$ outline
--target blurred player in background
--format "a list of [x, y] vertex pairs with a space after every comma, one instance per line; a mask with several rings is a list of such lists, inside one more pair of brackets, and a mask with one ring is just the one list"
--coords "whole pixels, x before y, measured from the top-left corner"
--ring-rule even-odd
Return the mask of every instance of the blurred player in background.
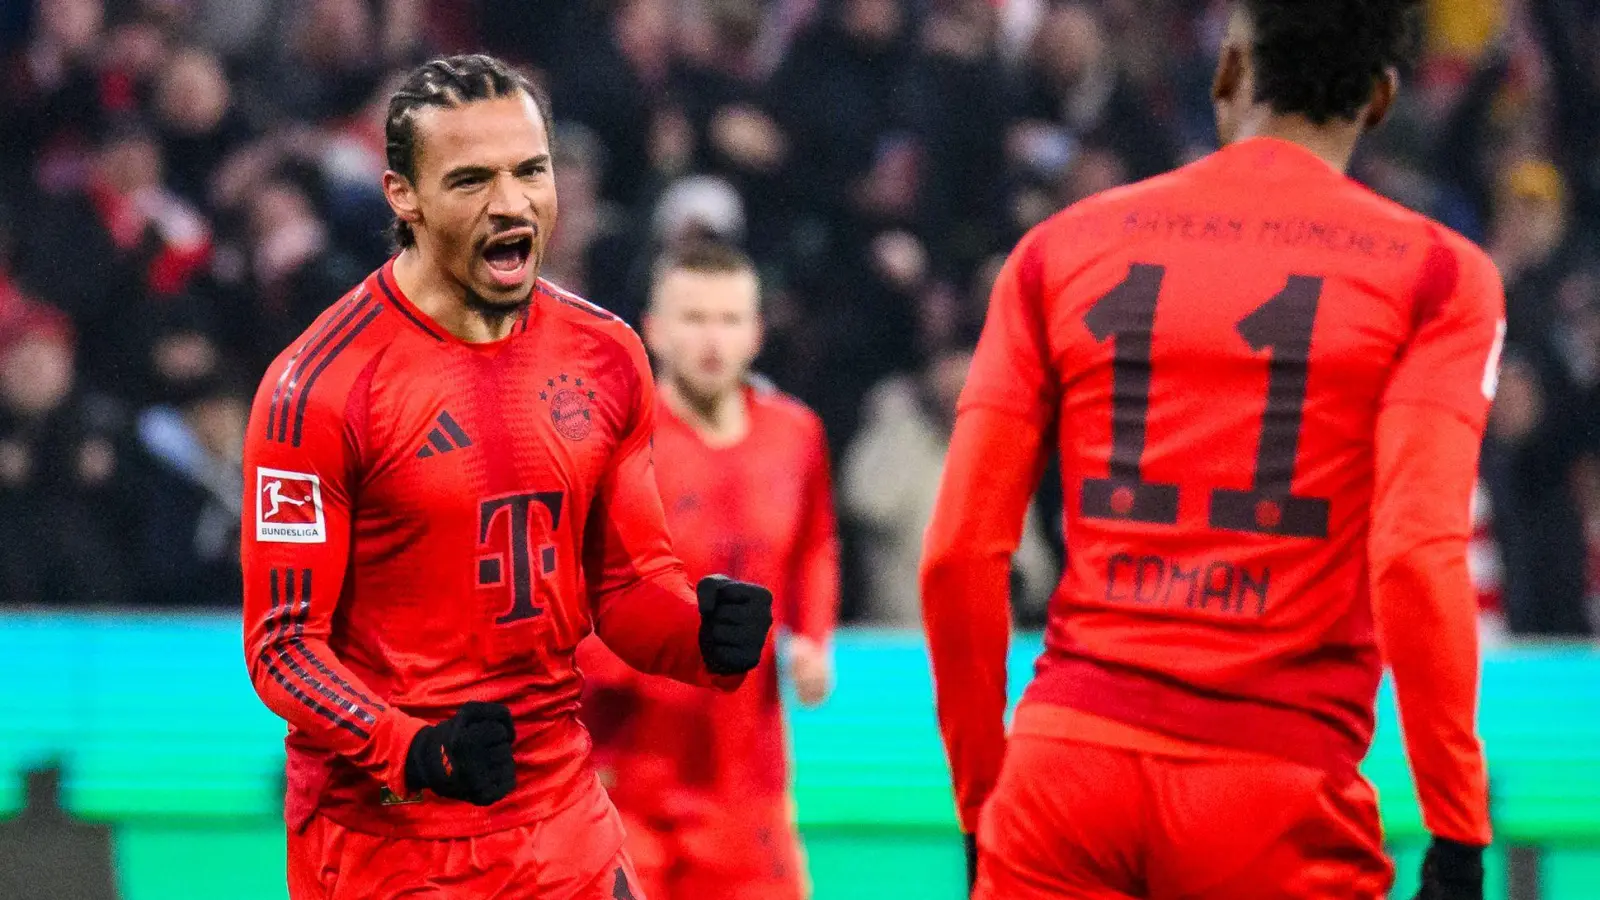
[[245, 645], [251, 678], [266, 704], [288, 722], [288, 878], [292, 899], [367, 900], [417, 895], [575, 900], [643, 900], [624, 851], [622, 826], [597, 777], [577, 713], [581, 682], [573, 651], [592, 630], [632, 666], [694, 684], [733, 689], [761, 658], [772, 611], [766, 589], [718, 577], [691, 586], [672, 551], [651, 464], [656, 395], [642, 343], [620, 320], [537, 277], [558, 208], [550, 162], [548, 104], [522, 76], [488, 56], [436, 59], [411, 72], [389, 102], [385, 187], [401, 252], [329, 310], [270, 367], [257, 395], [247, 437], [244, 523]]
[[[662, 409], [656, 433], [657, 476], [675, 546], [691, 574], [722, 572], [773, 587], [779, 621], [789, 632], [786, 667], [801, 703], [814, 706], [825, 699], [833, 685], [830, 641], [838, 605], [838, 549], [826, 446], [821, 422], [812, 411], [749, 373], [761, 341], [758, 280], [753, 265], [741, 252], [716, 244], [695, 244], [671, 253], [658, 264], [643, 329], [659, 368]], [[786, 737], [781, 713], [776, 652], [769, 651], [739, 691], [717, 694], [631, 673], [591, 640], [579, 656], [592, 691], [584, 706], [602, 764], [615, 778], [611, 792], [628, 828], [628, 849], [652, 900], [799, 900], [809, 892], [789, 789]]]
[[[1359, 137], [1384, 118], [1418, 37], [1419, 3], [1402, 0], [1240, 0], [1234, 8], [1212, 90], [1223, 150], [1175, 173], [1087, 199], [1026, 235], [1000, 277], [965, 391], [924, 560], [923, 591], [941, 721], [964, 829], [974, 832], [978, 898], [1383, 898], [1392, 882], [1373, 791], [1356, 770], [1372, 739], [1375, 695], [1384, 661], [1392, 666], [1406, 742], [1431, 843], [1420, 896], [1434, 900], [1482, 897], [1482, 849], [1490, 840], [1484, 756], [1475, 729], [1479, 653], [1466, 547], [1477, 454], [1495, 381], [1504, 299], [1493, 263], [1465, 239], [1358, 186], [1343, 175]], [[1007, 567], [1054, 423], [1058, 423], [1071, 559], [1053, 602], [1042, 656], [1006, 739]]]

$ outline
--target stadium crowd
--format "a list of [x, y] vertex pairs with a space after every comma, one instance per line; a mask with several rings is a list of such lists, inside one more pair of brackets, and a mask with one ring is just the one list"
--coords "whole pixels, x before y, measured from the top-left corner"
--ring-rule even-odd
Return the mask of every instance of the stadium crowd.
[[[845, 618], [899, 626], [916, 623], [916, 555], [933, 501], [955, 402], [999, 261], [1026, 229], [1079, 197], [1169, 169], [1215, 147], [1204, 86], [1228, 6], [1221, 0], [39, 0], [0, 6], [0, 602], [13, 604], [238, 607], [239, 454], [252, 388], [269, 361], [326, 306], [387, 257], [383, 107], [398, 72], [436, 52], [481, 49], [523, 63], [552, 93], [561, 220], [544, 265], [547, 277], [636, 323], [653, 258], [664, 248], [709, 234], [745, 246], [762, 266], [769, 338], [758, 368], [821, 413], [834, 454], [847, 550]], [[1600, 10], [1577, 0], [1471, 0], [1434, 3], [1427, 54], [1400, 113], [1357, 158], [1356, 177], [1384, 194], [1441, 220], [1488, 248], [1506, 279], [1509, 313], [1506, 357], [1483, 462], [1477, 570], [1488, 606], [1517, 634], [1589, 635], [1600, 576], [1600, 54]], [[1060, 492], [1047, 477], [1016, 564], [1020, 619], [1036, 622], [1061, 561]], [[1310, 229], [1287, 229], [1284, 240], [1316, 240]]]

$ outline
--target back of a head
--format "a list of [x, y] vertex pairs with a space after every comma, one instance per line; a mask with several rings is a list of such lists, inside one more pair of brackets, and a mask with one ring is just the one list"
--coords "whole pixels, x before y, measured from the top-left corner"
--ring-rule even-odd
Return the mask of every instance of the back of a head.
[[1422, 0], [1238, 0], [1251, 19], [1253, 39], [1252, 54], [1255, 71], [1255, 101], [1269, 105], [1276, 114], [1303, 116], [1318, 126], [1340, 119], [1353, 122], [1372, 97], [1375, 83], [1390, 70], [1407, 71], [1420, 51]]

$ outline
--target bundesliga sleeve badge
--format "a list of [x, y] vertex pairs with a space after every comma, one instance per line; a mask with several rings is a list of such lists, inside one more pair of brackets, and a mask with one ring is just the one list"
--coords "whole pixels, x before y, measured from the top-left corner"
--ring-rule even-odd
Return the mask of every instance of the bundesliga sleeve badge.
[[319, 477], [313, 474], [257, 467], [256, 498], [256, 539], [262, 542], [306, 543], [323, 543], [327, 537]]

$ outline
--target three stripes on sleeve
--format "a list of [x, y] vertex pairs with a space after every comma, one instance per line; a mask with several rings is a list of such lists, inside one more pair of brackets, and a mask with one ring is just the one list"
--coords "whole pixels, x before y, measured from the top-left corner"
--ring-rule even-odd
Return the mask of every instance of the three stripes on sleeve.
[[324, 662], [305, 640], [302, 632], [313, 600], [312, 569], [276, 568], [269, 572], [270, 608], [260, 658], [266, 671], [288, 694], [323, 718], [363, 740], [367, 740], [379, 714], [387, 708], [353, 687]]

